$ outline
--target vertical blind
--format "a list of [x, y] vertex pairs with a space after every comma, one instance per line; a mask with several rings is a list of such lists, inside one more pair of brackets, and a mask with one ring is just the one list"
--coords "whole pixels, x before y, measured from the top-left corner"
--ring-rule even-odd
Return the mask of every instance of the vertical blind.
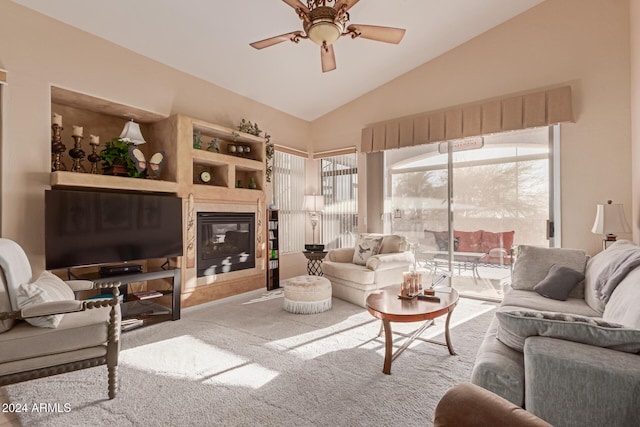
[[274, 202], [279, 211], [279, 239], [280, 245], [279, 249], [281, 253], [302, 251], [304, 247], [305, 225], [305, 214], [302, 210], [302, 202], [304, 197], [305, 175], [305, 159], [300, 156], [280, 151], [276, 148], [273, 163], [273, 180]]
[[321, 158], [321, 173], [322, 193], [324, 197], [325, 207], [322, 216], [322, 241], [327, 249], [353, 246], [352, 232], [357, 232], [358, 222], [357, 203], [358, 199], [357, 188], [357, 153], [350, 153]]

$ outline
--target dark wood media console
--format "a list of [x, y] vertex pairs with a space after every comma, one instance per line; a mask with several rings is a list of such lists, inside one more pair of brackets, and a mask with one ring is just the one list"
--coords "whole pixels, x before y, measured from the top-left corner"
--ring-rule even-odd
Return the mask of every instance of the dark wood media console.
[[[174, 321], [180, 319], [181, 289], [181, 269], [177, 268], [172, 268], [129, 274], [104, 277], [100, 277], [97, 272], [84, 275], [79, 278], [91, 280], [97, 283], [119, 281], [122, 285], [121, 293], [124, 297], [122, 308], [123, 330], [131, 329], [135, 327], [144, 326], [154, 323], [170, 320]], [[171, 307], [168, 313], [153, 313], [153, 307], [163, 307], [154, 303], [152, 299], [143, 298], [137, 299], [134, 293], [129, 292], [129, 284], [134, 283], [167, 278], [172, 278], [171, 290], [157, 290], [161, 294], [157, 297], [171, 296]], [[138, 319], [138, 322], [126, 322], [131, 319]], [[150, 309], [145, 311], [145, 306]]]

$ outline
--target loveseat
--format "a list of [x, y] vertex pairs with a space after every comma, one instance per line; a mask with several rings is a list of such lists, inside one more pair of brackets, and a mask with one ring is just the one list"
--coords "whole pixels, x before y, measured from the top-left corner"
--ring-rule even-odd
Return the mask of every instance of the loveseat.
[[640, 247], [628, 241], [619, 241], [590, 259], [583, 250], [519, 246], [511, 287], [504, 297], [479, 349], [470, 381], [499, 395], [555, 426], [635, 426], [640, 424]]
[[[360, 306], [365, 307], [367, 295], [380, 288], [400, 283], [402, 279], [402, 273], [408, 270], [414, 259], [413, 255], [409, 250], [409, 244], [404, 236], [397, 235], [361, 234], [357, 239], [355, 247], [334, 249], [329, 251], [322, 264], [323, 275], [331, 281], [333, 296]], [[355, 263], [361, 253], [366, 255], [360, 264]]]

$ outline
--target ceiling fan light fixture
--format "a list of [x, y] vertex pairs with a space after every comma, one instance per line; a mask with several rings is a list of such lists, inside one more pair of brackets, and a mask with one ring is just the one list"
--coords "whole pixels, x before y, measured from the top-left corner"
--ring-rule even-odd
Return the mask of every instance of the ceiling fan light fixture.
[[334, 43], [342, 34], [342, 28], [337, 24], [333, 22], [322, 21], [316, 22], [309, 26], [306, 32], [308, 37], [315, 43], [322, 46], [323, 44], [330, 45]]
[[350, 18], [349, 11], [360, 0], [306, 0], [306, 5], [300, 0], [282, 0], [294, 9], [302, 22], [304, 31], [295, 31], [255, 42], [249, 45], [256, 49], [262, 49], [289, 40], [296, 43], [301, 39], [309, 39], [321, 47], [320, 52], [321, 57], [322, 73], [337, 69], [333, 44], [342, 36], [349, 35], [353, 38], [360, 38], [389, 43], [398, 44], [404, 37], [405, 29], [371, 25], [354, 24], [349, 25]]

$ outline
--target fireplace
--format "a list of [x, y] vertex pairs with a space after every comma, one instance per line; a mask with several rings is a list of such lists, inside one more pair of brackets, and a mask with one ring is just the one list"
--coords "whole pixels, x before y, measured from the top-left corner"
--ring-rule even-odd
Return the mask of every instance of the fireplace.
[[197, 277], [201, 277], [234, 271], [255, 268], [255, 213], [217, 212], [198, 212], [197, 217]]

